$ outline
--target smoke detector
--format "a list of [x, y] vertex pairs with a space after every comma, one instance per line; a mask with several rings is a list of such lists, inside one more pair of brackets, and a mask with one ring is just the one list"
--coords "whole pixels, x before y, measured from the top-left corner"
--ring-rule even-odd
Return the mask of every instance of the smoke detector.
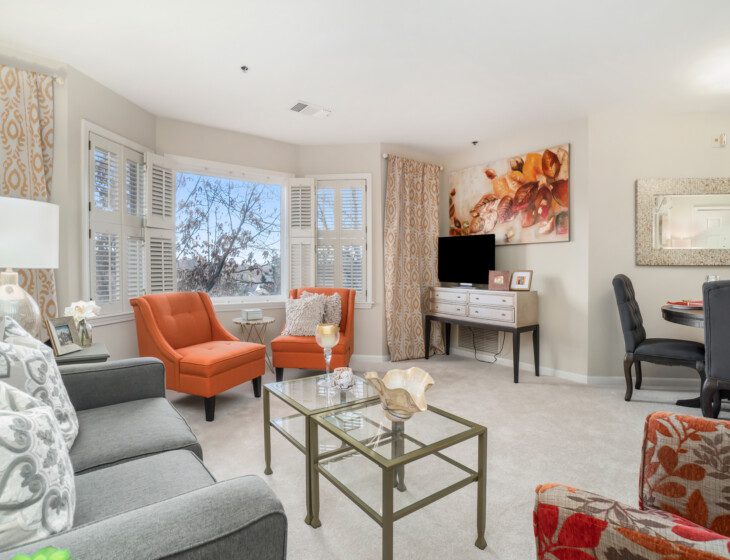
[[292, 111], [304, 115], [322, 119], [327, 117], [331, 114], [332, 110], [310, 103], [302, 101], [299, 101], [289, 109]]

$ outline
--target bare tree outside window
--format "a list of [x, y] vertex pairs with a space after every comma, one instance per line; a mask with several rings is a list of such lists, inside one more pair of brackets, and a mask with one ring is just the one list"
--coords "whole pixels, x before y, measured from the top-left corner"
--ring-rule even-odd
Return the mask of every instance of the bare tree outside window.
[[207, 291], [212, 297], [227, 297], [281, 294], [281, 186], [235, 179], [186, 173], [177, 173], [177, 206], [176, 221], [178, 290]]

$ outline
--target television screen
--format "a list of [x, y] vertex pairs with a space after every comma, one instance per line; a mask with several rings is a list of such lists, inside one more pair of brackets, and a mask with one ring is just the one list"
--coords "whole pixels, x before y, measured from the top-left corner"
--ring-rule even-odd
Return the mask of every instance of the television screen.
[[438, 247], [438, 277], [440, 282], [466, 283], [473, 284], [489, 284], [489, 270], [495, 270], [495, 237], [492, 233], [484, 235], [479, 235], [440, 237]]

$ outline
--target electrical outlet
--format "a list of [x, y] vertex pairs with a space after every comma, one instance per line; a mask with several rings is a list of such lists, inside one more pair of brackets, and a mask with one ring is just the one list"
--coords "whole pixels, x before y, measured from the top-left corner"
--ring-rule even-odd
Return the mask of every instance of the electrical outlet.
[[724, 148], [727, 144], [727, 133], [723, 132], [713, 139], [713, 147]]

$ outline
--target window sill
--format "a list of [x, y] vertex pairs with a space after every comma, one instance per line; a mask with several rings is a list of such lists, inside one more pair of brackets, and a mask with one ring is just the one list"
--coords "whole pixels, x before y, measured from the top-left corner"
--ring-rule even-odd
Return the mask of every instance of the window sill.
[[[255, 307], [263, 309], [284, 309], [286, 304], [286, 300], [270, 300], [260, 302], [248, 301], [236, 303], [214, 303], [214, 309], [218, 312], [224, 312], [237, 311], [243, 308], [250, 307]], [[97, 317], [91, 320], [92, 327], [99, 327], [126, 322], [130, 322], [134, 320], [134, 315], [132, 311], [128, 312], [114, 314]], [[355, 302], [355, 309], [371, 309], [375, 306], [375, 302]]]

